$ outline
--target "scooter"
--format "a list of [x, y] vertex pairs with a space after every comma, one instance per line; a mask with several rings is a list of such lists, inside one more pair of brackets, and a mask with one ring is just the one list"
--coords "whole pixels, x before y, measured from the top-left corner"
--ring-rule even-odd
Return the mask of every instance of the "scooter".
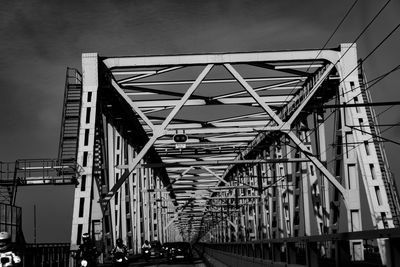
[[0, 253], [0, 267], [9, 267], [18, 266], [21, 260], [18, 255], [17, 257], [13, 252], [9, 251], [9, 252]]
[[145, 248], [143, 252], [145, 261], [148, 262], [150, 259], [150, 249]]
[[82, 259], [80, 263], [80, 266], [83, 267], [87, 267], [88, 265], [88, 261], [84, 259]]
[[98, 255], [96, 252], [91, 253], [79, 251], [80, 250], [76, 251], [72, 251], [71, 253], [71, 257], [74, 258], [75, 266], [80, 267], [96, 267], [97, 265], [97, 261], [96, 259]]
[[116, 252], [114, 255], [113, 260], [113, 266], [116, 267], [120, 267], [118, 266], [124, 267], [128, 266], [128, 260], [124, 254], [125, 253], [120, 252]]
[[80, 265], [78, 266], [83, 267], [89, 267], [96, 266], [96, 265], [93, 261], [89, 261], [91, 260], [85, 258], [81, 258], [80, 263]]

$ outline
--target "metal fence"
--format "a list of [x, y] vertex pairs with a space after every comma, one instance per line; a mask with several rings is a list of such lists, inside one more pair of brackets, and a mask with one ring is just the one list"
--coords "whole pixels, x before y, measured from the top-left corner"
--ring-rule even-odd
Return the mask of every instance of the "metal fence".
[[24, 249], [22, 251], [22, 262], [24, 267], [69, 267], [70, 251], [70, 243], [42, 243], [40, 244], [26, 244]]
[[[338, 267], [343, 266], [386, 266], [391, 267], [400, 266], [400, 228], [391, 228], [393, 229], [376, 230], [316, 236], [298, 237], [277, 239], [249, 242], [211, 243], [201, 243], [197, 245], [197, 249], [220, 261], [229, 266], [304, 266], [309, 266], [313, 267], [322, 266], [327, 267], [334, 266]], [[363, 244], [363, 260], [353, 260], [350, 244], [349, 240], [360, 240]], [[377, 241], [384, 241], [386, 251], [382, 254], [377, 245]]]
[[23, 237], [21, 229], [21, 208], [16, 206], [2, 203], [0, 203], [0, 232], [5, 231], [11, 234], [13, 244], [14, 243], [24, 242], [23, 241]]

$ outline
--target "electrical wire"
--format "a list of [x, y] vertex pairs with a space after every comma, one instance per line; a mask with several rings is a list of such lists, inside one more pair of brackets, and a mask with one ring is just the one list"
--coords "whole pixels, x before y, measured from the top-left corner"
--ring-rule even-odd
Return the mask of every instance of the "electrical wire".
[[[341, 56], [334, 64], [335, 65], [339, 63], [340, 61], [347, 53], [358, 40], [367, 30], [372, 24], [379, 16], [391, 1], [392, 0], [388, 0], [375, 15], [372, 19], [364, 28], [345, 51]], [[388, 36], [384, 38], [384, 39], [378, 46], [373, 49], [373, 53], [368, 54], [367, 58], [368, 57], [375, 52], [376, 49], [381, 45], [394, 33], [400, 25], [400, 23]], [[344, 78], [343, 78], [341, 82], [345, 80], [353, 71], [359, 67], [358, 63], [357, 66], [350, 71], [348, 75]], [[352, 9], [355, 4], [350, 8]], [[321, 53], [322, 49], [321, 49], [319, 53]], [[312, 64], [312, 62], [309, 67], [310, 68]], [[366, 60], [365, 58], [364, 61]], [[294, 90], [293, 88], [292, 91]]]
[[[374, 48], [361, 62], [365, 62], [372, 54], [376, 52], [379, 47], [387, 40], [388, 40], [391, 35], [400, 27], [399, 23], [390, 33], [386, 35], [384, 39], [376, 46]], [[378, 83], [380, 81], [387, 76], [400, 68], [400, 64], [390, 71], [380, 76], [374, 84]], [[351, 70], [348, 75], [347, 75], [340, 81], [339, 86], [356, 68], [360, 67], [360, 62], [356, 67]], [[380, 14], [390, 1], [390, 0], [380, 9], [380, 11], [374, 17], [372, 21], [376, 19], [378, 14]], [[345, 52], [338, 60], [335, 64], [336, 65], [344, 55], [349, 49], [350, 49], [351, 45]], [[317, 129], [313, 129], [315, 130], [310, 131], [306, 137], [306, 138], [310, 136]], [[324, 122], [330, 117], [332, 113], [327, 117], [322, 121]], [[289, 154], [294, 150], [290, 150], [286, 155], [286, 156]], [[345, 103], [350, 103], [348, 102], [355, 98], [349, 99], [350, 100]], [[355, 39], [357, 40], [361, 35], [360, 33], [359, 36]], [[361, 92], [359, 94], [354, 97], [360, 96]], [[367, 26], [371, 25], [371, 22], [367, 25]], [[365, 90], [367, 90], [372, 86], [370, 86]], [[362, 33], [366, 31], [364, 30], [363, 29]]]
[[[387, 34], [385, 38], [376, 46], [375, 47], [366, 57], [362, 60], [343, 78], [341, 82], [347, 79], [353, 72], [354, 71], [361, 66], [361, 64], [365, 61], [374, 53], [375, 53], [378, 48], [388, 39], [389, 39], [392, 34], [400, 27], [400, 23], [388, 34]], [[337, 63], [341, 60], [340, 59], [345, 55], [343, 54], [336, 63]], [[347, 53], [347, 50], [346, 51]]]
[[[388, 5], [391, 1], [392, 0], [388, 0], [375, 15], [372, 19], [364, 28], [354, 40], [350, 46], [347, 49], [335, 63], [334, 65], [336, 65], [344, 56], [357, 41], [366, 31], [373, 23], [379, 16]], [[368, 55], [369, 58], [392, 34], [398, 29], [399, 25], [397, 25], [394, 30], [392, 30], [373, 50]], [[344, 79], [343, 78], [339, 84], [339, 85], [357, 68], [360, 66], [358, 64]], [[355, 3], [353, 3], [353, 4], [347, 13], [345, 17], [348, 15], [355, 5]], [[310, 132], [308, 136], [305, 137], [307, 137], [312, 134], [315, 130], [311, 132]], [[286, 156], [293, 151], [293, 149], [286, 154]], [[264, 127], [268, 127], [271, 121]], [[367, 58], [366, 58], [362, 61], [364, 62]], [[321, 49], [319, 53], [323, 50]], [[309, 67], [310, 67], [312, 63], [311, 63]], [[323, 121], [326, 121], [327, 117], [326, 119]], [[294, 90], [293, 88], [292, 91]]]
[[[367, 86], [369, 87], [364, 90], [369, 90], [374, 87], [373, 86], [377, 84], [381, 81], [386, 77], [392, 73], [400, 69], [400, 63], [399, 65], [395, 67], [389, 71], [377, 77], [370, 81], [374, 81], [371, 85]], [[334, 114], [336, 114], [336, 110], [333, 110], [328, 116], [324, 118], [323, 122], [324, 122], [330, 117]], [[320, 153], [327, 153], [333, 147], [329, 147], [329, 148], [322, 152]], [[313, 129], [306, 137], [306, 138], [310, 136], [316, 129]], [[347, 104], [352, 100], [355, 98], [353, 98], [343, 103]], [[293, 149], [287, 153], [286, 156], [290, 154], [294, 149]], [[378, 117], [385, 112], [382, 112], [375, 117]], [[361, 92], [355, 96], [356, 97], [360, 95], [361, 93]], [[395, 105], [392, 105], [391, 107], [386, 110], [388, 110]], [[360, 88], [361, 86], [357, 87]]]
[[378, 114], [375, 116], [378, 117], [382, 114], [394, 107], [396, 105], [393, 105], [389, 106], [389, 107]]
[[[393, 68], [389, 71], [371, 80], [373, 83], [368, 86], [369, 87], [365, 89], [368, 90], [372, 88], [381, 81], [388, 76], [394, 72], [400, 69], [400, 64]], [[324, 118], [323, 123], [327, 121], [333, 114], [337, 114], [336, 113], [334, 109], [329, 115]], [[284, 157], [286, 157], [294, 151], [298, 147], [292, 147], [292, 149], [288, 152], [286, 153]], [[307, 134], [304, 138], [307, 139], [310, 135], [316, 131], [316, 128], [315, 128]], [[329, 148], [322, 152], [323, 153], [325, 153], [329, 151], [333, 147], [329, 147]], [[348, 104], [352, 99], [350, 99], [346, 102], [344, 103]], [[355, 97], [360, 95], [361, 93], [360, 91], [360, 93], [355, 96]], [[357, 87], [360, 88], [361, 86]]]
[[[361, 143], [357, 145], [346, 151], [346, 153], [347, 153], [355, 149], [363, 144], [363, 142], [361, 142]], [[396, 126], [398, 125], [396, 124], [394, 125], [393, 125], [382, 131], [381, 134], [391, 129]], [[336, 160], [336, 158], [333, 159], [326, 163], [328, 164], [326, 165], [328, 165]], [[372, 136], [372, 137], [366, 140], [367, 142], [368, 140], [368, 142], [374, 138], [374, 136]], [[343, 156], [345, 152], [342, 153], [338, 155], [335, 156]], [[400, 145], [400, 143], [394, 142], [395, 143], [399, 145]]]
[[[307, 72], [308, 72], [312, 65], [321, 53], [326, 47], [329, 42], [336, 33], [341, 26], [352, 10], [355, 6], [357, 4], [358, 0], [355, 0], [344, 16], [336, 27], [335, 29], [327, 40], [319, 51], [317, 55], [312, 61], [308, 67], [306, 71]], [[288, 98], [293, 92], [297, 87], [299, 83], [299, 80], [293, 87], [293, 88], [286, 97], [284, 101], [285, 103]], [[263, 129], [264, 129], [269, 126], [272, 121], [271, 121], [266, 124]]]
[[[372, 19], [364, 28], [347, 49], [341, 56], [335, 64], [336, 65], [344, 56], [350, 49], [358, 40], [367, 30], [378, 17], [383, 11], [391, 1], [392, 0], [388, 0], [382, 7], [378, 12]], [[354, 72], [354, 69], [353, 70]]]
[[[400, 69], [400, 64], [398, 65], [389, 71], [371, 80], [370, 83], [372, 82], [373, 84], [367, 88], [365, 89], [367, 90], [377, 83], [381, 81], [381, 80], [385, 78], [392, 73]], [[351, 90], [342, 94], [341, 96], [343, 96], [351, 92], [355, 89], [361, 88], [361, 86], [359, 86], [354, 88]], [[354, 97], [358, 97], [361, 93], [361, 92], [352, 98], [354, 99]], [[350, 101], [346, 102], [347, 103]]]
[[[336, 62], [335, 65], [341, 60], [350, 49], [367, 30], [384, 10], [390, 2], [392, 0], [388, 0], [373, 18], [364, 28], [347, 49]], [[374, 49], [370, 51], [370, 52], [356, 67], [352, 69], [346, 77], [340, 81], [339, 85], [355, 70], [372, 55], [373, 55], [380, 46], [399, 28], [400, 24], [398, 24]], [[307, 70], [308, 71], [312, 65], [313, 62], [317, 59], [319, 55], [342, 24], [356, 4], [358, 0], [356, 0], [350, 8], [344, 17], [329, 38], [325, 43], [323, 47], [319, 52], [315, 59], [311, 63]], [[373, 85], [369, 86], [367, 90], [387, 76], [399, 68], [398, 66], [386, 74], [380, 76], [379, 78]], [[305, 138], [307, 138], [317, 129], [312, 129]], [[337, 113], [333, 111], [330, 115], [323, 119], [324, 123], [332, 114]], [[285, 157], [294, 151], [294, 147], [288, 152], [286, 153]], [[270, 124], [268, 124], [264, 127], [266, 127]]]
[[[316, 56], [312, 61], [308, 67], [306, 71], [307, 72], [309, 71], [312, 65], [321, 53], [326, 47], [329, 42], [333, 37], [341, 26], [352, 10], [355, 6], [357, 4], [358, 0], [355, 0], [344, 16], [335, 29], [324, 44], [322, 48], [321, 48]], [[285, 100], [285, 103], [290, 94], [291, 95], [299, 83], [298, 81], [293, 88], [287, 96]]]

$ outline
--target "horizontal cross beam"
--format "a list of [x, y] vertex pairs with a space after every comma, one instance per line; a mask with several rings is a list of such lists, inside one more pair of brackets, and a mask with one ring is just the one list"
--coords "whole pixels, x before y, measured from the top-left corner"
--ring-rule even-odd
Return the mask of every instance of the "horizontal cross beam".
[[[249, 164], [249, 165], [269, 163], [287, 163], [306, 162], [311, 161], [307, 158], [279, 158], [275, 159], [265, 159], [243, 160], [220, 160], [198, 161], [185, 161], [181, 162], [163, 163], [150, 163], [140, 164], [135, 168], [166, 168], [170, 167], [191, 166], [199, 166], [216, 165], [239, 164]], [[120, 169], [126, 169], [130, 167], [127, 165], [120, 165], [116, 167]]]

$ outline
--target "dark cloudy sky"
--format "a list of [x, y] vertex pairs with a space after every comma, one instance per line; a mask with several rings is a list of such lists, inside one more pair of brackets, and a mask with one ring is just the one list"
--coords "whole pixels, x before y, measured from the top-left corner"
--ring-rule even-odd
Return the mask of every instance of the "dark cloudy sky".
[[[353, 2], [348, 0], [278, 1], [249, 1], [203, 0], [179, 1], [173, 0], [151, 1], [56, 1], [33, 0], [29, 1], [2, 1], [0, 11], [0, 161], [13, 161], [20, 158], [51, 158], [57, 155], [61, 117], [65, 71], [67, 66], [81, 68], [81, 52], [97, 52], [101, 55], [152, 55], [189, 53], [263, 51], [288, 49], [321, 48]], [[73, 187], [59, 187], [19, 188], [17, 204], [23, 207], [23, 221], [27, 242], [33, 242], [32, 210], [33, 204], [38, 206], [38, 242], [69, 242], [72, 207]], [[327, 46], [336, 48], [340, 43], [352, 42], [386, 1], [372, 0], [361, 0], [355, 7], [350, 16]], [[392, 1], [389, 5], [357, 43], [359, 57], [365, 57], [400, 21], [400, 1]], [[398, 29], [366, 62], [367, 74], [370, 79], [386, 72], [399, 64], [400, 33]], [[371, 91], [375, 101], [399, 101], [399, 70], [380, 83]], [[400, 166], [395, 159], [400, 152], [399, 146], [387, 144], [387, 148], [393, 172], [400, 178]], [[400, 107], [394, 107], [380, 117], [382, 123], [396, 123], [400, 121]], [[400, 141], [400, 130], [396, 127], [384, 133], [385, 137]]]

